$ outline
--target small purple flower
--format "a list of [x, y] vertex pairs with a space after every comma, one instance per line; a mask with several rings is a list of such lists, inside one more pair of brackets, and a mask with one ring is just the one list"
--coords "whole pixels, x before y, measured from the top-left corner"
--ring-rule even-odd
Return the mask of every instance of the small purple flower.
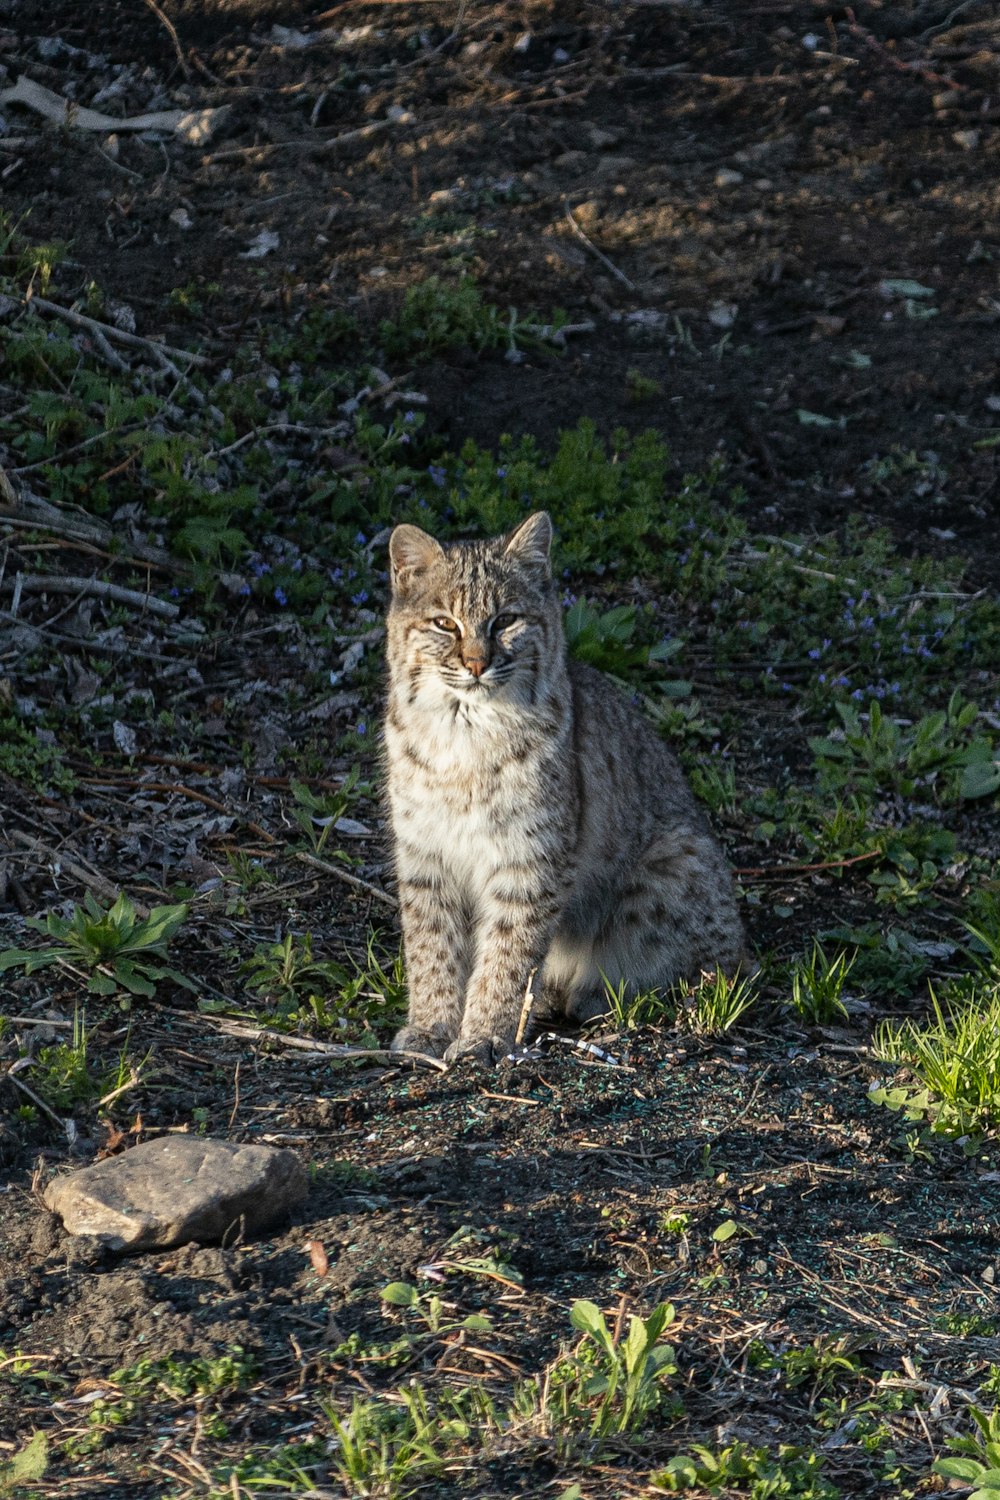
[[446, 482], [446, 471], [443, 466], [431, 464], [428, 468], [427, 472], [433, 484], [439, 488], [443, 488]]
[[278, 584], [274, 590], [274, 598], [280, 607], [287, 605], [287, 596], [283, 588]]
[[416, 413], [412, 410], [407, 410], [403, 416], [403, 422], [408, 425], [414, 423], [416, 419]]
[[338, 566], [328, 571], [328, 575], [331, 582], [339, 582], [343, 577], [343, 571], [342, 567]]
[[363, 721], [356, 724], [356, 732], [358, 736], [363, 737], [367, 734], [367, 724]]
[[502, 466], [496, 469], [496, 476], [501, 479], [505, 478], [507, 474], [507, 468]]
[[352, 603], [357, 606], [363, 605], [369, 600], [369, 595], [367, 589], [363, 589], [352, 596]]
[[365, 534], [360, 530], [356, 533], [355, 540], [356, 544], [360, 546], [365, 546], [367, 540]]
[[249, 596], [251, 593], [251, 588], [248, 582], [243, 582], [239, 589], [239, 594], [242, 596]]

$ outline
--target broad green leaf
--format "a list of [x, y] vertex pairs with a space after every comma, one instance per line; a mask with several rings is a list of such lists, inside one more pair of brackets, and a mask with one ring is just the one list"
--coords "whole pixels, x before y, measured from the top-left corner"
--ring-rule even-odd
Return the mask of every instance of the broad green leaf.
[[972, 800], [994, 794], [1000, 787], [1000, 760], [973, 761], [964, 767], [959, 782], [959, 795], [966, 800]]
[[896, 295], [911, 298], [929, 298], [935, 295], [934, 289], [928, 287], [912, 279], [906, 278], [887, 278], [879, 281], [879, 291], [884, 295], [891, 296]]
[[0, 1464], [0, 1494], [15, 1494], [22, 1485], [39, 1481], [44, 1477], [48, 1466], [48, 1441], [44, 1432], [38, 1431], [10, 1461]]
[[156, 986], [143, 970], [143, 966], [137, 966], [124, 958], [119, 958], [114, 965], [114, 973], [117, 981], [132, 993], [151, 998], [155, 995]]
[[152, 908], [147, 919], [137, 926], [129, 945], [133, 949], [146, 948], [161, 943], [165, 943], [175, 935], [187, 917], [189, 908], [186, 902], [178, 905], [165, 905]]
[[985, 1472], [983, 1463], [975, 1458], [967, 1457], [953, 1457], [940, 1459], [932, 1465], [933, 1472], [940, 1474], [945, 1477], [962, 1480], [971, 1483], [977, 1482]]
[[114, 979], [98, 971], [92, 974], [87, 983], [87, 989], [91, 993], [103, 996], [111, 996], [115, 994], [118, 987]]
[[580, 1331], [598, 1336], [606, 1333], [606, 1327], [603, 1315], [598, 1307], [591, 1301], [579, 1298], [572, 1306], [570, 1314], [571, 1325]]
[[470, 1331], [477, 1331], [490, 1332], [493, 1328], [493, 1323], [491, 1319], [484, 1315], [475, 1314], [467, 1316], [463, 1321], [462, 1327]]
[[797, 420], [803, 425], [828, 428], [840, 425], [837, 420], [822, 414], [799, 408], [796, 412]]
[[391, 1304], [399, 1306], [415, 1306], [419, 1301], [419, 1295], [415, 1287], [409, 1284], [400, 1282], [395, 1282], [389, 1284], [381, 1290], [380, 1297]]
[[717, 1226], [713, 1233], [713, 1240], [718, 1243], [723, 1243], [729, 1240], [737, 1231], [738, 1226], [735, 1221], [729, 1219]]

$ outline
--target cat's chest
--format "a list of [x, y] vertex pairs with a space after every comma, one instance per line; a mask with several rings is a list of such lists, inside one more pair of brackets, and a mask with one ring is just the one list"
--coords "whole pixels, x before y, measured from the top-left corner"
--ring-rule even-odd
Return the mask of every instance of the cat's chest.
[[535, 750], [521, 747], [514, 736], [486, 737], [463, 733], [460, 726], [452, 726], [448, 737], [386, 732], [393, 829], [401, 859], [408, 865], [425, 859], [474, 882], [477, 875], [510, 861], [529, 860], [532, 856], [534, 826], [552, 774]]

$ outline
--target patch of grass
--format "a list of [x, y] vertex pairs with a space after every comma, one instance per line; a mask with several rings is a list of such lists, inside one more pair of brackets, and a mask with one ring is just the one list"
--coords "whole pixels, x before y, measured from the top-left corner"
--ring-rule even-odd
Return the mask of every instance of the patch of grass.
[[187, 904], [154, 906], [146, 918], [139, 918], [132, 902], [123, 894], [108, 908], [101, 907], [89, 890], [82, 905], [75, 907], [69, 918], [50, 913], [43, 919], [27, 918], [27, 925], [50, 938], [48, 945], [32, 949], [9, 949], [0, 951], [0, 974], [20, 966], [28, 975], [55, 964], [84, 981], [88, 992], [101, 996], [119, 996], [122, 1009], [128, 1009], [134, 996], [151, 998], [164, 980], [195, 991], [195, 983], [166, 962], [169, 944], [189, 914]]
[[706, 1035], [721, 1035], [736, 1025], [760, 998], [756, 975], [727, 976], [720, 970], [702, 975], [697, 984], [682, 983], [675, 988], [678, 1021], [693, 1031]]
[[954, 984], [945, 993], [943, 1003], [931, 992], [932, 1012], [926, 1021], [883, 1022], [874, 1034], [874, 1051], [881, 1060], [904, 1065], [917, 1084], [894, 1087], [874, 1084], [869, 1094], [873, 1101], [904, 1112], [908, 1119], [927, 1119], [932, 1132], [955, 1138], [976, 1138], [1000, 1124], [1000, 984]]
[[539, 343], [542, 338], [550, 338], [569, 321], [564, 314], [556, 313], [548, 326], [520, 318], [514, 307], [505, 311], [486, 300], [472, 276], [464, 275], [451, 284], [433, 275], [407, 288], [402, 306], [395, 319], [383, 321], [379, 330], [380, 340], [386, 354], [391, 357], [429, 356], [448, 349], [467, 348], [476, 351], [503, 347], [516, 352], [522, 345]]
[[791, 975], [791, 1005], [796, 1014], [810, 1025], [827, 1025], [836, 1023], [847, 1018], [847, 1010], [842, 998], [842, 992], [857, 955], [849, 955], [845, 950], [830, 958], [819, 941], [814, 941], [811, 953], [794, 964]]

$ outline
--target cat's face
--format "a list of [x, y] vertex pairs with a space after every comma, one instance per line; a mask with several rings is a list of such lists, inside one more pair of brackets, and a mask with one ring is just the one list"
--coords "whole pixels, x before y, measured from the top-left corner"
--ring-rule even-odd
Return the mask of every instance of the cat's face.
[[557, 631], [557, 649], [561, 642], [561, 620], [555, 603], [549, 561], [551, 524], [546, 513], [536, 513], [509, 535], [487, 541], [442, 545], [415, 526], [397, 526], [390, 541], [392, 596], [389, 615], [389, 653], [394, 672], [402, 665], [416, 700], [429, 707], [442, 698], [469, 703], [498, 697], [530, 702], [537, 674], [544, 671], [553, 647], [553, 623]]

